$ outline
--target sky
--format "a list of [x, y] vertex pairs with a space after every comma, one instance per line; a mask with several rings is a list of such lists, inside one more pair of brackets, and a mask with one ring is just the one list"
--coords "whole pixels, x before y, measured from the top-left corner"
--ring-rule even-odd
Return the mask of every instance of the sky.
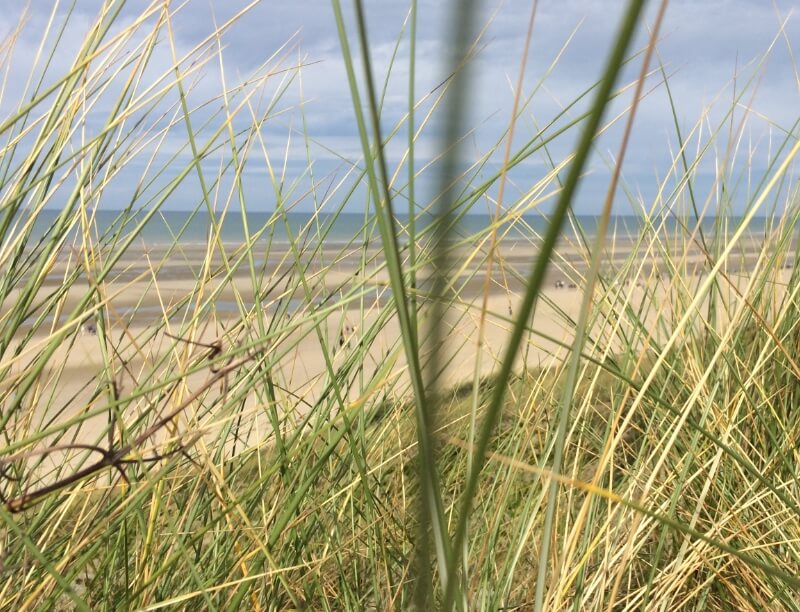
[[[800, 57], [800, 16], [791, 13], [795, 0], [671, 0], [657, 46], [682, 134], [691, 140], [686, 152], [693, 156], [715, 129], [721, 132], [697, 172], [697, 182], [710, 194], [721, 159], [734, 151], [732, 166], [746, 181], [764, 174], [782, 141], [800, 117], [800, 82], [795, 58]], [[316, 201], [322, 201], [363, 159], [332, 3], [326, 0], [286, 1], [257, 2], [221, 36], [224, 82], [229, 89], [271, 69], [274, 73], [251, 100], [266, 116], [244, 172], [249, 207], [268, 209], [276, 204], [265, 156], [280, 171], [285, 165], [286, 183], [296, 182], [289, 199], [302, 210], [315, 206], [309, 185], [317, 186]], [[528, 102], [516, 124], [513, 144], [519, 148], [555, 119], [559, 127], [586, 109], [587, 97], [563, 114], [563, 109], [598, 79], [626, 3], [615, 0], [539, 0], [521, 94]], [[490, 176], [501, 164], [532, 2], [517, 0], [477, 2], [478, 51], [468, 66], [467, 118], [459, 157], [464, 168], [489, 155], [480, 176]], [[434, 101], [449, 70], [448, 49], [459, 1], [419, 0], [416, 75], [417, 125], [433, 110], [417, 140], [416, 167], [435, 161], [419, 180], [420, 200], [434, 196], [436, 159], [442, 149], [441, 130], [447, 99], [434, 109]], [[398, 189], [402, 191], [408, 108], [409, 0], [365, 1], [375, 81], [387, 86], [381, 115], [384, 134], [400, 125], [400, 132], [385, 146], [391, 174], [399, 170]], [[649, 76], [623, 170], [632, 199], [652, 204], [679, 146], [667, 90], [659, 71]], [[7, 118], [25, 97], [27, 81], [43, 64], [35, 65], [36, 50], [54, 7], [54, 24], [63, 23], [71, 2], [4, 0], [0, 20], [0, 40], [7, 40], [20, 22], [23, 26], [10, 54], [8, 44], [0, 49], [4, 81], [0, 114]], [[184, 5], [174, 1], [170, 24], [176, 56], [181, 57], [250, 3], [237, 0], [190, 0]], [[622, 120], [599, 139], [575, 208], [580, 213], [595, 214], [601, 206], [610, 162], [619, 147]], [[579, 132], [571, 128], [554, 140], [545, 154], [534, 154], [511, 173], [507, 203], [526, 196], [554, 163], [560, 163], [573, 149]], [[47, 71], [45, 82], [66, 71], [102, 3], [96, 0], [77, 0]], [[220, 120], [202, 102], [217, 99], [224, 86], [220, 64], [215, 58], [193, 75], [189, 101], [198, 108], [195, 126], [199, 133], [212, 133]], [[124, 203], [146, 170], [148, 149], [143, 149], [110, 184], [105, 199]], [[158, 155], [165, 160], [173, 153], [188, 160], [185, 125], [176, 125], [159, 146]], [[179, 210], [196, 206], [200, 193], [197, 180], [187, 180], [165, 205]], [[148, 79], [170, 71], [172, 52], [165, 31], [154, 53]], [[363, 93], [363, 76], [351, 2], [344, 0], [345, 22]], [[659, 3], [651, 0], [631, 50], [643, 50]], [[147, 2], [127, 2], [116, 28], [131, 24]], [[114, 96], [101, 97], [87, 123], [99, 125]], [[624, 69], [619, 84], [632, 84], [641, 66], [641, 54]], [[605, 118], [612, 118], [630, 103], [630, 89], [610, 106]], [[156, 20], [152, 17], [127, 44], [133, 49]], [[346, 204], [346, 210], [362, 210], [366, 199], [360, 192]], [[209, 174], [217, 172], [224, 154], [203, 164]], [[245, 130], [251, 119], [244, 111], [234, 125]], [[163, 109], [174, 108], [176, 91], [162, 101]], [[628, 213], [632, 204], [621, 196], [618, 212]], [[280, 98], [269, 108], [269, 99], [281, 90]], [[223, 193], [232, 184], [223, 180]]]

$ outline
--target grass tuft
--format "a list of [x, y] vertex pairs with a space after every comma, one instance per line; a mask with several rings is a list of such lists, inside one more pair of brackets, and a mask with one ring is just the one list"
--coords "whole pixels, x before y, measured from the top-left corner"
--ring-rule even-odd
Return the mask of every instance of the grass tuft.
[[[800, 150], [797, 122], [776, 131], [765, 169], [738, 148], [752, 114], [745, 112], [774, 45], [735, 84], [731, 105], [683, 127], [670, 73], [658, 55], [658, 26], [643, 49], [630, 49], [645, 2], [630, 1], [602, 76], [550, 116], [535, 116], [534, 93], [544, 89], [569, 40], [539, 82], [524, 84], [526, 45], [507, 128], [469, 162], [465, 152], [471, 137], [469, 83], [487, 31], [477, 8], [463, 7], [454, 25], [448, 80], [419, 96], [418, 3], [411, 1], [384, 75], [373, 60], [366, 7], [355, 1], [354, 21], [339, 1], [332, 2], [361, 148], [360, 155], [339, 155], [336, 170], [324, 174], [302, 84], [313, 58], [299, 60], [294, 37], [243, 78], [225, 68], [225, 39], [252, 7], [245, 7], [188, 50], [172, 29], [190, 5], [154, 1], [133, 7], [107, 0], [88, 23], [70, 9], [52, 11], [23, 92], [0, 89], [0, 490], [0, 609], [487, 609], [797, 609], [800, 586], [800, 483], [797, 476], [800, 386], [800, 273], [795, 265], [800, 196], [793, 173]], [[649, 202], [625, 182], [624, 151], [639, 101], [659, 90], [666, 95], [677, 144]], [[601, 221], [573, 214], [571, 207], [591, 154], [610, 171], [609, 193]], [[400, 73], [408, 89], [402, 116], [389, 124], [389, 86]], [[25, 22], [0, 43], [0, 68], [9, 73]], [[613, 160], [600, 149], [622, 124], [627, 131]], [[446, 137], [438, 152], [427, 156], [429, 131]], [[697, 174], [713, 164], [716, 183], [704, 187]], [[81, 44], [67, 46], [64, 36], [81, 26]], [[172, 209], [178, 198], [193, 204], [184, 214]], [[536, 37], [533, 3], [527, 40]], [[522, 164], [540, 160], [535, 177]], [[637, 214], [614, 217], [620, 204]]]

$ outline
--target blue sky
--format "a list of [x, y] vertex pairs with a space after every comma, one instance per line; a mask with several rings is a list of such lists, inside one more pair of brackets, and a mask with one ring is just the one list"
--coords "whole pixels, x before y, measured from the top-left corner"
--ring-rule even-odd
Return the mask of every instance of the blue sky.
[[[731, 107], [734, 89], [755, 78], [732, 116], [738, 167], [764, 172], [780, 140], [800, 116], [800, 83], [794, 58], [800, 57], [800, 16], [790, 14], [795, 2], [787, 0], [674, 0], [669, 4], [657, 51], [669, 76], [681, 128], [688, 135], [702, 118], [701, 141]], [[305, 176], [297, 186], [297, 195], [303, 192], [310, 154], [315, 178], [323, 186], [341, 179], [349, 165], [360, 163], [361, 151], [330, 1], [310, 0], [303, 2], [274, 1], [257, 4], [225, 34], [223, 57], [227, 85], [247, 79], [281, 48], [269, 67], [305, 66], [270, 78], [264, 90], [268, 96], [287, 83], [286, 74], [294, 77], [261, 131], [272, 161], [281, 164], [288, 145], [288, 177]], [[522, 93], [533, 96], [517, 125], [515, 142], [521, 145], [558, 114], [561, 108], [597, 79], [625, 3], [611, 0], [540, 0]], [[465, 165], [481, 157], [497, 142], [508, 124], [531, 3], [519, 0], [480, 2], [481, 49], [470, 68], [468, 136], [461, 147]], [[678, 144], [665, 89], [658, 75], [651, 76], [646, 89], [651, 90], [637, 115], [634, 136], [625, 166], [625, 176], [633, 192], [651, 202], [659, 179], [666, 175]], [[402, 0], [366, 1], [372, 57], [378, 82], [384, 82], [394, 50], [398, 51], [388, 82], [382, 120], [386, 132], [407, 112], [408, 36], [403, 30], [410, 2]], [[0, 109], [5, 117], [19, 102], [43, 28], [53, 3], [6, 0], [0, 19], [0, 35], [6, 37], [25, 14], [25, 24], [10, 65]], [[419, 99], [429, 92], [446, 76], [447, 44], [454, 3], [425, 0], [420, 1], [416, 83]], [[214, 19], [220, 24], [249, 4], [238, 0], [191, 0], [171, 19], [178, 53], [189, 50], [213, 30]], [[617, 151], [620, 130], [615, 128], [598, 141], [598, 152], [590, 162], [590, 175], [576, 205], [579, 213], [597, 212], [608, 172], [601, 154], [611, 155]], [[64, 70], [102, 2], [78, 0], [50, 74]], [[246, 174], [248, 201], [257, 208], [272, 206], [270, 188], [261, 152], [253, 150]], [[513, 173], [507, 201], [520, 197], [547, 171], [549, 162], [541, 155], [533, 156]], [[435, 113], [418, 141], [417, 162], [420, 167], [436, 156], [442, 145], [436, 136], [442, 113]], [[190, 96], [195, 104], [218, 95], [222, 88], [218, 63], [210, 63]], [[713, 159], [725, 156], [727, 131], [717, 140], [717, 150], [699, 169], [698, 183], [710, 188], [715, 172]], [[109, 192], [123, 199], [140, 174], [143, 163], [121, 173]], [[170, 200], [169, 207], [184, 208], [196, 205], [199, 192], [190, 181]], [[555, 140], [549, 152], [556, 163], [569, 153], [578, 134], [574, 129]], [[396, 170], [405, 149], [405, 130], [387, 148], [391, 169]], [[163, 43], [157, 49], [152, 72], [170, 70], [170, 48]], [[128, 2], [121, 21], [127, 24], [146, 2]], [[434, 174], [431, 170], [421, 182], [421, 198], [430, 197]], [[350, 2], [344, 1], [352, 45], [357, 47]], [[635, 61], [620, 82], [631, 83], [640, 66]], [[625, 96], [609, 110], [609, 118], [631, 101]], [[186, 133], [176, 129], [169, 137], [177, 148]], [[643, 48], [647, 32], [641, 27], [633, 48]], [[652, 24], [657, 2], [649, 2], [646, 23]], [[359, 210], [364, 198], [354, 198], [347, 210]], [[418, 122], [432, 105], [424, 103], [417, 114]], [[495, 154], [486, 171], [498, 165], [502, 156]], [[69, 3], [63, 2], [56, 15], [63, 15]], [[313, 206], [313, 199], [306, 198], [299, 207]], [[618, 212], [628, 212], [623, 201]], [[169, 139], [162, 151], [171, 151]]]

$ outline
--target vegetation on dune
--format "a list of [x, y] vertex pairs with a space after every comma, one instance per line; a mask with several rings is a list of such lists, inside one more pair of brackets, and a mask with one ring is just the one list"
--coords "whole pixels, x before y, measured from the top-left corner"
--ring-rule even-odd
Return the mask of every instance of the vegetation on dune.
[[[332, 2], [363, 152], [329, 176], [316, 175], [301, 83], [305, 66], [290, 41], [237, 83], [225, 71], [223, 40], [243, 10], [190, 50], [178, 46], [171, 26], [185, 6], [157, 0], [144, 7], [106, 0], [66, 69], [60, 53], [75, 16], [54, 10], [26, 86], [0, 119], [0, 547], [0, 609], [391, 609], [797, 609], [800, 605], [800, 483], [797, 478], [800, 377], [800, 278], [793, 264], [800, 196], [791, 176], [800, 148], [797, 125], [785, 126], [761, 176], [739, 153], [739, 135], [752, 117], [737, 106], [756, 89], [764, 56], [738, 81], [732, 103], [714, 126], [706, 115], [687, 134], [681, 127], [667, 72], [656, 53], [662, 4], [644, 49], [630, 46], [644, 25], [643, 0], [630, 0], [601, 77], [554, 116], [523, 122], [532, 85], [518, 78], [513, 116], [491, 150], [466, 169], [459, 167], [471, 63], [482, 43], [476, 10], [466, 7], [454, 23], [452, 77], [423, 97], [415, 94], [417, 3], [413, 0], [386, 75], [375, 73], [361, 1], [356, 0], [354, 27], [337, 0]], [[636, 197], [621, 171], [638, 104], [652, 86], [668, 91], [678, 147], [652, 202]], [[616, 124], [624, 130], [599, 224], [586, 229], [571, 211], [574, 195], [598, 139]], [[211, 227], [203, 246], [181, 240], [189, 222], [160, 250], [141, 246], [142, 232], [183, 188], [198, 194], [193, 214]], [[404, 53], [411, 53], [408, 110], [397, 124], [381, 122], [386, 87]], [[487, 340], [490, 326], [504, 328], [502, 352], [481, 352], [460, 386], [447, 387], [441, 374], [458, 353]], [[251, 169], [268, 178], [276, 208], [257, 228], [246, 214]], [[554, 270], [579, 285], [577, 316], [565, 310], [544, 282]], [[433, 162], [414, 153], [421, 133], [442, 116], [447, 144]], [[623, 197], [641, 218], [633, 235], [609, 229], [612, 204]], [[365, 211], [348, 244], [325, 242], [344, 210]], [[511, 193], [509, 172], [533, 156], [548, 168]], [[512, 228], [538, 255], [522, 266], [502, 246]], [[459, 221], [491, 202], [494, 223], [470, 234]], [[163, 271], [172, 262], [184, 261], [193, 273], [177, 294]], [[295, 115], [282, 148], [265, 138], [266, 127]], [[695, 179], [699, 166], [712, 161], [719, 179], [705, 193]], [[553, 335], [534, 324], [541, 309], [551, 309], [563, 333]], [[18, 29], [0, 43], [4, 71], [12, 70]], [[304, 351], [321, 356], [321, 372], [302, 382]], [[223, 240], [223, 228], [238, 211], [243, 231], [236, 244]], [[440, 187], [432, 201], [418, 202], [419, 183], [433, 175]], [[299, 175], [287, 163], [299, 136], [307, 155]], [[219, 79], [220, 95], [197, 99], [209, 70]], [[88, 351], [100, 365], [83, 380], [76, 364]], [[298, 232], [290, 213], [310, 205], [316, 212]], [[112, 225], [97, 222], [110, 203], [122, 207]], [[405, 153], [394, 167], [384, 151], [402, 141]], [[565, 159], [555, 157], [555, 142], [577, 142]], [[530, 220], [551, 206], [543, 235]], [[466, 320], [478, 333], [462, 338], [454, 331]], [[750, 248], [746, 271], [733, 265]], [[154, 315], [143, 296], [158, 296]], [[507, 295], [499, 311], [489, 297]]]

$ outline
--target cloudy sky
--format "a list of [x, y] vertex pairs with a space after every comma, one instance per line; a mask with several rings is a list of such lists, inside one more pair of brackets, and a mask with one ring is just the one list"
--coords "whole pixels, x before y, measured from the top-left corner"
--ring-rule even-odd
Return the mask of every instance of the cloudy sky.
[[[800, 57], [800, 15], [792, 15], [795, 0], [671, 0], [661, 32], [658, 54], [668, 78], [682, 132], [694, 137], [688, 150], [692, 156], [714, 130], [726, 125], [698, 171], [698, 182], [710, 190], [718, 163], [730, 149], [736, 151], [734, 167], [753, 174], [764, 172], [781, 143], [800, 116], [800, 82], [795, 58]], [[332, 185], [361, 161], [361, 148], [330, 0], [276, 1], [257, 3], [222, 36], [225, 82], [228, 87], [273, 69], [264, 89], [263, 109], [271, 96], [285, 88], [261, 129], [263, 146], [274, 164], [286, 165], [286, 178], [309, 182], [309, 157], [316, 182]], [[522, 147], [598, 78], [624, 7], [622, 0], [540, 0], [522, 92], [530, 100], [518, 122], [514, 143]], [[531, 6], [526, 0], [479, 1], [479, 51], [469, 67], [468, 118], [461, 154], [466, 166], [491, 152], [508, 125]], [[650, 76], [624, 169], [632, 193], [650, 203], [679, 145], [662, 75]], [[371, 51], [377, 82], [387, 84], [382, 117], [385, 132], [398, 125], [408, 111], [408, 0], [366, 0]], [[2, 52], [5, 85], [0, 110], [7, 117], [24, 97], [39, 43], [55, 4], [46, 0], [4, 0], [0, 21], [0, 37], [7, 39], [21, 21], [25, 24], [9, 55], [7, 44]], [[420, 0], [416, 79], [419, 123], [433, 107], [439, 85], [447, 74], [448, 43], [458, 1]], [[171, 17], [176, 55], [182, 56], [249, 3], [238, 0], [191, 0]], [[66, 69], [102, 3], [94, 0], [77, 0], [48, 71], [48, 78]], [[598, 211], [610, 156], [618, 149], [620, 124], [599, 140], [577, 211], [591, 213]], [[547, 172], [550, 162], [544, 154], [535, 154], [513, 173], [509, 201], [522, 196]], [[417, 163], [420, 168], [439, 153], [442, 104], [418, 137]], [[208, 62], [190, 95], [195, 105], [216, 97], [223, 87], [218, 61]], [[249, 193], [258, 194], [268, 179], [261, 144], [254, 146], [246, 172]], [[556, 164], [571, 150], [578, 135], [574, 128], [558, 137], [548, 151]], [[386, 147], [392, 172], [399, 168], [405, 151], [405, 125]], [[152, 73], [169, 72], [172, 54], [164, 32], [154, 55]], [[123, 198], [142, 171], [132, 162], [111, 191]], [[172, 197], [169, 206], [184, 208], [196, 205], [198, 191], [189, 184]], [[633, 48], [642, 49], [658, 3], [651, 1]], [[162, 155], [179, 150], [186, 133], [175, 128], [162, 145]], [[120, 24], [131, 24], [146, 2], [129, 2], [121, 14]], [[358, 47], [350, 1], [343, 1], [351, 46]], [[587, 106], [581, 101], [557, 121], [563, 126]], [[620, 83], [631, 83], [641, 66], [638, 59], [623, 74]], [[423, 198], [432, 195], [433, 170], [422, 177]], [[488, 174], [502, 161], [501, 146], [481, 172]], [[62, 24], [71, 2], [60, 3], [53, 23]], [[630, 102], [629, 94], [611, 106], [608, 119]], [[253, 206], [268, 209], [275, 201], [252, 195]], [[731, 119], [726, 119], [736, 93], [743, 92]], [[356, 197], [347, 208], [356, 211], [364, 202]], [[307, 197], [299, 208], [314, 206]], [[618, 212], [627, 212], [623, 201]]]

